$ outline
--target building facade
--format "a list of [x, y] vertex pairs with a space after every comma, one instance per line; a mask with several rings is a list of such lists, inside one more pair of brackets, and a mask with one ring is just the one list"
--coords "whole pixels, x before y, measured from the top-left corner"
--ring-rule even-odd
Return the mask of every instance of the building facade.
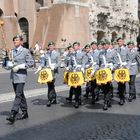
[[43, 48], [47, 48], [47, 43], [51, 40], [56, 42], [56, 46], [59, 48], [66, 48], [67, 44], [76, 41], [80, 41], [82, 46], [89, 42], [93, 40], [101, 40], [105, 38], [109, 39], [113, 42], [117, 37], [123, 37], [126, 41], [131, 40], [135, 42], [138, 35], [139, 30], [138, 29], [139, 25], [138, 14], [138, 0], [29, 0], [0, 0], [0, 7], [4, 13], [0, 20], [4, 22], [0, 28], [0, 48], [6, 47], [13, 48], [12, 37], [17, 34], [22, 34], [24, 37], [24, 45], [29, 48], [34, 46], [36, 42], [39, 42]]

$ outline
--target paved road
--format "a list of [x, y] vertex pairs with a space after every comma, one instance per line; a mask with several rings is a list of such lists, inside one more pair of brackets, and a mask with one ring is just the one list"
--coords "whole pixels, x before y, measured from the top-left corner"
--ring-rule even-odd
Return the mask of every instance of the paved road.
[[[114, 96], [113, 107], [107, 111], [103, 111], [102, 108], [103, 100], [100, 101], [93, 106], [87, 100], [83, 100], [82, 106], [78, 109], [73, 108], [73, 106], [65, 102], [65, 98], [68, 94], [66, 92], [62, 92], [58, 94], [58, 104], [54, 105], [50, 108], [46, 107], [46, 96], [40, 96], [33, 98], [28, 98], [29, 112], [29, 119], [21, 121], [16, 121], [14, 125], [9, 125], [5, 119], [8, 114], [9, 114], [9, 110], [13, 102], [9, 102], [0, 104], [0, 140], [140, 140], [140, 108], [139, 110], [140, 102], [139, 96], [136, 101], [130, 103], [126, 101], [126, 104], [122, 107], [118, 105], [118, 98]], [[102, 99], [102, 94], [101, 97]]]
[[[118, 106], [118, 98], [116, 94], [114, 95], [113, 104], [112, 108], [106, 111], [102, 111], [103, 101], [103, 95], [99, 95], [101, 100], [94, 105], [90, 105], [90, 100], [81, 99], [83, 100], [82, 106], [78, 109], [74, 109], [73, 104], [67, 104], [64, 98], [68, 96], [68, 92], [65, 86], [63, 87], [60, 83], [62, 75], [57, 82], [60, 88], [58, 95], [58, 104], [54, 105], [50, 108], [46, 107], [46, 100], [47, 96], [43, 89], [33, 86], [34, 84], [33, 76], [28, 80], [32, 80], [27, 84], [26, 91], [31, 93], [36, 92], [34, 93], [40, 92], [39, 96], [34, 97], [26, 96], [31, 98], [27, 100], [29, 108], [29, 119], [20, 121], [16, 121], [14, 125], [9, 125], [6, 120], [6, 117], [10, 114], [9, 109], [10, 110], [13, 102], [9, 101], [3, 102], [5, 103], [0, 103], [0, 140], [140, 140], [140, 96], [138, 95], [136, 100], [130, 103], [126, 100], [125, 106]], [[4, 91], [5, 100], [9, 94], [5, 91], [5, 87], [7, 90], [7, 80], [5, 79], [0, 81], [1, 81], [0, 85], [5, 80], [5, 85], [1, 86], [5, 92]], [[140, 92], [140, 80], [138, 76], [136, 83], [138, 93]], [[116, 84], [114, 84], [115, 88], [116, 90]], [[33, 90], [34, 88], [39, 88], [35, 90]], [[126, 98], [127, 100], [128, 95], [127, 93]], [[32, 74], [32, 72], [28, 72]], [[0, 99], [2, 95], [1, 93]]]

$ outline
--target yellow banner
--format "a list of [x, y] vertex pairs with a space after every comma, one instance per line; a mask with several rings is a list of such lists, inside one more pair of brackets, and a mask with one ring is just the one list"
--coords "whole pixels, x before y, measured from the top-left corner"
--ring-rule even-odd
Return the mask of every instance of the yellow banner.
[[114, 75], [114, 80], [117, 82], [126, 83], [124, 82], [129, 82], [130, 81], [130, 77], [129, 70], [125, 68], [119, 68], [121, 69], [116, 69]]
[[45, 69], [43, 69], [39, 72], [38, 83], [43, 84], [45, 84], [52, 81], [53, 79], [52, 73], [51, 69], [47, 68]]
[[69, 72], [68, 77], [68, 85], [74, 87], [81, 86], [84, 82], [84, 80], [82, 72]]
[[99, 70], [96, 72], [96, 83], [100, 85], [103, 84], [107, 84], [107, 83], [112, 81], [112, 74], [110, 69], [108, 68], [104, 68]]
[[93, 67], [91, 67], [85, 70], [85, 80], [86, 82], [90, 81], [95, 80], [95, 77], [94, 74], [91, 78], [91, 72], [93, 71]]

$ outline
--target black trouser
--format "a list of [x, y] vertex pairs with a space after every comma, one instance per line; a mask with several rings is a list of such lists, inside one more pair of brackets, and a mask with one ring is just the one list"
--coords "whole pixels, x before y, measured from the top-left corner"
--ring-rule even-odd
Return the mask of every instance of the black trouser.
[[56, 96], [55, 85], [54, 86], [55, 81], [54, 80], [51, 82], [47, 83], [48, 85], [48, 100], [51, 101], [54, 99], [56, 99]]
[[77, 86], [79, 87], [74, 88], [75, 100], [75, 102], [79, 102], [81, 99], [81, 90], [82, 92], [81, 86]]
[[118, 83], [118, 90], [120, 99], [124, 99], [123, 100], [125, 99], [126, 88], [126, 84], [124, 83]]
[[88, 96], [91, 91], [91, 81], [90, 81], [86, 83], [86, 92], [87, 98]]
[[101, 85], [101, 88], [103, 92], [104, 96], [104, 102], [106, 105], [109, 101], [110, 103], [112, 98], [111, 93], [111, 83], [108, 83], [104, 85]]
[[95, 99], [96, 96], [98, 96], [99, 92], [96, 82], [96, 80], [92, 81], [91, 82], [91, 87], [92, 99]]
[[13, 82], [13, 86], [14, 90], [16, 96], [15, 97], [14, 103], [12, 109], [12, 111], [14, 111], [18, 112], [20, 108], [22, 111], [27, 111], [27, 104], [26, 99], [24, 95], [24, 91], [23, 91], [25, 83], [18, 83], [14, 84]]
[[70, 87], [69, 93], [69, 97], [71, 100], [74, 93], [74, 87]]
[[136, 90], [135, 83], [136, 75], [130, 75], [129, 88], [129, 95], [136, 95]]

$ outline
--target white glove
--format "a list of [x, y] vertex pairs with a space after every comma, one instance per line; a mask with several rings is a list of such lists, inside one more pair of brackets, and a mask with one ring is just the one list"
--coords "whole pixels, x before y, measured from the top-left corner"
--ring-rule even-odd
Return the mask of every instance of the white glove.
[[85, 68], [89, 68], [90, 65], [88, 63], [85, 67]]
[[66, 67], [67, 72], [69, 69], [69, 67]]
[[81, 68], [81, 70], [84, 74], [84, 68]]
[[39, 66], [37, 70], [36, 72], [35, 70], [35, 74], [37, 74], [42, 68], [42, 66]]
[[54, 70], [55, 69], [55, 65], [53, 64], [50, 65], [51, 70]]
[[14, 67], [14, 63], [11, 61], [7, 61], [7, 67], [8, 69], [12, 69]]
[[16, 72], [20, 69], [26, 69], [27, 68], [25, 64], [22, 64], [18, 65], [14, 67], [13, 66], [13, 71]]
[[93, 77], [95, 73], [95, 69], [94, 71], [93, 69], [90, 75], [92, 77]]

